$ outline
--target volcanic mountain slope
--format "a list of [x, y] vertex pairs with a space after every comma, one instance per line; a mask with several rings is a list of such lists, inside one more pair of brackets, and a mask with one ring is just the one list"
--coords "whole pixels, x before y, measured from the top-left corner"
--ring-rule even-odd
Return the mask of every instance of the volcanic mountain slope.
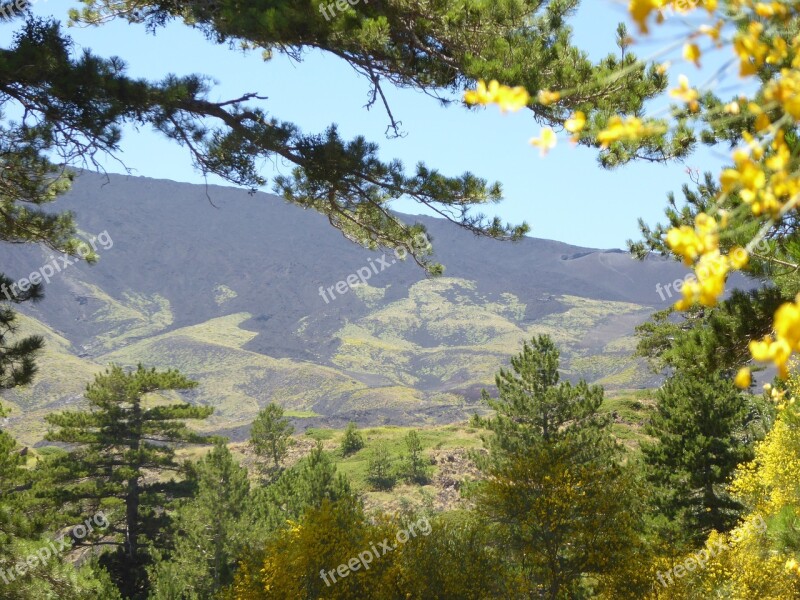
[[[274, 196], [221, 187], [208, 187], [135, 177], [81, 173], [72, 189], [54, 208], [74, 211], [83, 236], [94, 240], [100, 259], [96, 265], [70, 264], [51, 276], [43, 302], [24, 308], [23, 332], [43, 332], [49, 343], [35, 385], [5, 394], [4, 401], [16, 409], [7, 426], [28, 443], [35, 443], [44, 431], [41, 414], [78, 401], [91, 375], [109, 363], [178, 368], [202, 383], [189, 398], [217, 408], [207, 427], [240, 438], [260, 406], [275, 400], [306, 423], [339, 425], [352, 418], [364, 423], [429, 423], [460, 419], [476, 409], [480, 388], [492, 386], [494, 373], [518, 350], [522, 339], [549, 332], [561, 347], [565, 378], [583, 377], [612, 389], [645, 387], [654, 383], [641, 364], [631, 359], [633, 327], [668, 302], [655, 289], [684, 275], [680, 265], [656, 258], [639, 263], [620, 250], [600, 251], [531, 237], [515, 244], [476, 237], [443, 219], [404, 216], [424, 223], [446, 272], [442, 278], [428, 278], [414, 263], [362, 249], [344, 239], [320, 214], [295, 207]], [[2, 245], [2, 270], [11, 278], [22, 278], [53, 262], [52, 252], [38, 247]], [[351, 287], [344, 282], [360, 269], [367, 282]]]

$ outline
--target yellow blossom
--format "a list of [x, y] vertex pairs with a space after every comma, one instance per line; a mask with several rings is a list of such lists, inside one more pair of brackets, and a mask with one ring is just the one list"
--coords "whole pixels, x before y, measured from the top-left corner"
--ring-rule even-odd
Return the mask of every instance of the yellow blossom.
[[735, 385], [741, 389], [745, 389], [749, 388], [752, 382], [752, 377], [750, 369], [745, 366], [738, 371], [736, 376], [734, 380]]
[[800, 73], [795, 69], [785, 68], [781, 70], [779, 78], [770, 82], [765, 86], [764, 93], [764, 98], [769, 102], [775, 102], [781, 105], [784, 111], [788, 113], [794, 120], [800, 120]]
[[706, 24], [700, 26], [699, 31], [700, 33], [708, 36], [714, 42], [717, 47], [721, 47], [720, 40], [720, 32], [724, 23], [721, 19], [714, 26], [704, 25]]
[[527, 106], [530, 100], [528, 92], [522, 86], [512, 87], [500, 84], [496, 80], [492, 80], [488, 85], [481, 79], [477, 84], [475, 90], [468, 90], [464, 95], [464, 99], [467, 104], [476, 104], [480, 105], [497, 104], [502, 111], [516, 111]]
[[764, 28], [761, 23], [754, 21], [749, 24], [746, 31], [738, 33], [734, 38], [734, 50], [740, 60], [740, 76], [744, 77], [755, 74], [759, 68], [764, 64], [769, 48], [760, 38]]
[[683, 50], [683, 57], [688, 61], [693, 63], [700, 68], [700, 59], [702, 55], [701, 51], [699, 47], [696, 43], [685, 43]]
[[577, 111], [568, 119], [564, 122], [564, 128], [569, 132], [573, 134], [573, 141], [577, 141], [579, 134], [585, 126], [586, 122], [586, 117], [584, 113], [580, 111]]
[[696, 216], [694, 228], [684, 225], [677, 228], [673, 228], [667, 232], [666, 242], [672, 250], [684, 259], [684, 264], [691, 266], [697, 258], [718, 248], [718, 227], [715, 220], [704, 213], [700, 213]]
[[639, 28], [641, 33], [648, 33], [649, 30], [647, 22], [651, 14], [658, 11], [663, 5], [663, 0], [630, 0], [629, 8], [629, 12], [632, 18]]
[[692, 112], [696, 112], [699, 108], [698, 102], [699, 94], [697, 90], [689, 86], [688, 78], [684, 75], [679, 75], [679, 87], [670, 91], [670, 96], [684, 101]]
[[780, 376], [784, 378], [788, 376], [788, 363], [792, 353], [800, 351], [800, 303], [800, 296], [791, 303], [785, 303], [779, 307], [774, 316], [774, 337], [767, 336], [762, 340], [754, 340], [750, 342], [750, 352], [754, 359], [760, 362], [773, 362], [777, 368]]
[[544, 105], [549, 105], [560, 100], [561, 96], [560, 92], [555, 92], [547, 90], [540, 90], [537, 97], [539, 102]]
[[734, 101], [729, 103], [724, 106], [724, 111], [729, 114], [736, 115], [740, 114], [740, 107], [738, 102]]
[[557, 142], [557, 136], [551, 128], [547, 127], [541, 130], [540, 137], [531, 139], [530, 144], [540, 148], [541, 154], [544, 157], [549, 151], [549, 150], [555, 147]]
[[624, 120], [620, 117], [616, 115], [610, 118], [606, 128], [598, 133], [597, 138], [603, 149], [608, 148], [612, 142], [627, 140], [635, 140], [657, 132], [659, 129], [654, 126], [644, 124], [641, 119], [634, 117], [628, 117]]
[[748, 252], [744, 248], [738, 247], [734, 247], [729, 252], [728, 256], [733, 269], [740, 270], [747, 266], [749, 259]]

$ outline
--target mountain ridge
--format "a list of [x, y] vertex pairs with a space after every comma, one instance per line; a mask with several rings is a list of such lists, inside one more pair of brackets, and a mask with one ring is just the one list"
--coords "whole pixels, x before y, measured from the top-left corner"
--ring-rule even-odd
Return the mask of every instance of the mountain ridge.
[[[677, 263], [654, 257], [639, 262], [619, 249], [598, 250], [530, 237], [514, 243], [478, 237], [446, 221], [424, 216], [400, 216], [425, 225], [445, 275], [431, 279], [412, 261], [394, 261], [390, 251], [371, 252], [349, 242], [318, 213], [302, 209], [272, 195], [231, 188], [81, 172], [71, 191], [53, 205], [54, 210], [72, 210], [81, 232], [89, 238], [105, 233], [112, 245], [99, 247], [97, 265], [75, 264], [53, 276], [41, 304], [23, 306], [21, 311], [70, 343], [69, 354], [87, 363], [81, 374], [95, 371], [108, 361], [179, 368], [202, 383], [191, 399], [218, 407], [210, 427], [238, 432], [264, 403], [274, 400], [315, 422], [343, 423], [352, 418], [371, 423], [447, 422], [462, 418], [477, 408], [480, 388], [492, 386], [493, 376], [524, 339], [542, 332], [552, 335], [563, 349], [566, 378], [584, 377], [614, 389], [642, 388], [657, 380], [631, 358], [633, 326], [666, 304], [655, 288], [683, 277], [687, 271]], [[28, 391], [8, 395], [23, 430], [42, 430], [23, 415], [36, 413], [75, 395], [77, 387], [61, 384], [48, 363], [43, 363], [40, 380]], [[33, 246], [4, 247], [3, 270], [12, 278], [39, 270], [52, 252]], [[366, 284], [348, 285], [347, 278], [372, 267]], [[344, 291], [326, 303], [319, 291], [339, 285]], [[40, 401], [45, 387], [51, 402]]]

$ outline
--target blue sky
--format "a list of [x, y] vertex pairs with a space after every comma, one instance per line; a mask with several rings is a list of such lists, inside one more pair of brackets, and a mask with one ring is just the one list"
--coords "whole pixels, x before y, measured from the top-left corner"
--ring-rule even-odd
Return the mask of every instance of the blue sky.
[[[419, 160], [450, 175], [468, 171], [503, 184], [505, 201], [484, 211], [512, 222], [528, 221], [532, 228], [531, 235], [584, 246], [606, 248], [623, 247], [627, 238], [638, 238], [637, 219], [642, 216], [649, 224], [660, 220], [667, 193], [688, 182], [686, 167], [709, 169], [719, 161], [704, 151], [680, 165], [635, 164], [611, 172], [599, 168], [595, 151], [562, 143], [544, 159], [527, 141], [540, 129], [525, 111], [503, 116], [494, 108], [472, 111], [457, 105], [442, 109], [434, 99], [410, 90], [387, 89], [389, 102], [408, 135], [401, 139], [386, 139], [384, 134], [388, 121], [381, 108], [365, 109], [369, 85], [338, 58], [312, 52], [299, 64], [279, 55], [265, 63], [258, 51], [244, 54], [206, 40], [202, 34], [176, 22], [152, 36], [142, 28], [118, 21], [94, 28], [72, 28], [69, 32], [78, 47], [89, 48], [101, 56], [120, 55], [128, 64], [131, 75], [157, 79], [169, 73], [202, 73], [217, 80], [211, 99], [228, 99], [252, 91], [269, 97], [263, 106], [275, 117], [296, 123], [306, 132], [318, 132], [335, 122], [346, 139], [360, 134], [380, 145], [382, 158], [399, 158], [410, 168]], [[126, 128], [119, 159], [137, 175], [202, 184], [204, 178], [193, 168], [187, 151], [150, 130]], [[586, 0], [573, 21], [577, 43], [596, 58], [614, 50], [614, 31], [617, 23], [628, 19], [623, 5], [612, 0]], [[51, 14], [66, 21], [67, 9], [75, 4], [55, 1], [35, 4], [37, 14]], [[401, 200], [393, 208], [412, 214], [421, 212], [415, 203]], [[123, 172], [123, 167], [114, 159], [104, 162], [109, 172]], [[0, 37], [6, 43], [14, 26], [0, 26]], [[279, 164], [266, 168], [286, 172], [291, 166]], [[637, 51], [644, 56], [653, 49], [652, 45]]]

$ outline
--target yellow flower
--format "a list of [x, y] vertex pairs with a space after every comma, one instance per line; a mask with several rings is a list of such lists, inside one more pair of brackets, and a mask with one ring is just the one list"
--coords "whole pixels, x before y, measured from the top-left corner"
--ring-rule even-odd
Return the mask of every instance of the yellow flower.
[[732, 101], [734, 102], [729, 103], [724, 106], [724, 110], [727, 114], [738, 115], [740, 112], [740, 106], [737, 101]]
[[560, 100], [561, 96], [560, 92], [554, 92], [546, 90], [541, 90], [538, 94], [538, 102], [544, 105], [549, 105]]
[[530, 97], [527, 91], [523, 87], [519, 86], [511, 88], [507, 86], [501, 86], [497, 95], [496, 101], [502, 112], [509, 111], [514, 112], [526, 107], [530, 101]]
[[737, 34], [734, 38], [734, 51], [739, 56], [740, 62], [740, 76], [744, 77], [755, 74], [759, 68], [764, 64], [769, 48], [765, 43], [761, 41], [760, 37], [764, 27], [761, 23], [754, 21], [749, 24], [746, 31]]
[[684, 259], [684, 264], [690, 266], [700, 256], [718, 249], [718, 227], [715, 220], [704, 213], [700, 213], [696, 216], [694, 228], [684, 225], [668, 230], [666, 238], [667, 244], [673, 251]]
[[769, 64], [779, 64], [785, 60], [789, 55], [787, 42], [781, 37], [776, 37], [771, 40], [772, 45], [765, 61]]
[[689, 86], [688, 78], [684, 75], [679, 75], [679, 87], [670, 91], [670, 96], [684, 101], [692, 112], [697, 112], [699, 108], [698, 100], [699, 94], [697, 90]]
[[757, 2], [754, 7], [756, 14], [761, 17], [766, 18], [777, 16], [782, 16], [787, 15], [788, 7], [780, 2], [774, 1], [772, 2]]
[[751, 354], [755, 360], [762, 362], [772, 361], [777, 368], [779, 376], [785, 379], [788, 375], [788, 362], [793, 352], [800, 351], [800, 295], [791, 303], [784, 303], [776, 312], [773, 319], [774, 327], [774, 337], [767, 336], [760, 341], [752, 340], [749, 345]]
[[752, 378], [750, 369], [746, 367], [742, 367], [738, 372], [734, 380], [735, 385], [741, 389], [745, 389], [749, 388], [752, 382]]
[[702, 55], [701, 51], [699, 47], [696, 43], [686, 43], [683, 48], [683, 56], [687, 61], [692, 62], [698, 67], [700, 67], [700, 59]]
[[549, 151], [551, 149], [555, 147], [557, 143], [557, 136], [551, 128], [547, 127], [541, 130], [540, 137], [531, 139], [530, 144], [539, 147], [541, 152], [541, 156], [545, 156]]
[[748, 252], [743, 248], [737, 246], [731, 249], [728, 254], [732, 269], [740, 270], [748, 265], [749, 259]]
[[632, 18], [639, 28], [640, 32], [644, 34], [648, 33], [649, 31], [647, 22], [651, 13], [656, 12], [661, 16], [660, 9], [663, 7], [665, 0], [630, 0], [629, 8], [629, 12]]
[[584, 113], [580, 111], [577, 111], [568, 119], [564, 122], [564, 128], [570, 133], [574, 134], [573, 141], [577, 141], [579, 134], [585, 126], [586, 122], [586, 118]]
[[754, 125], [757, 132], [762, 132], [768, 129], [771, 124], [769, 118], [766, 113], [761, 113], [756, 119]]
[[764, 340], [760, 341], [754, 340], [750, 341], [749, 348], [752, 356], [756, 361], [763, 362], [770, 360], [770, 354], [771, 340], [768, 335]]
[[483, 80], [479, 80], [475, 90], [469, 90], [465, 92], [464, 99], [467, 104], [473, 104], [485, 105], [489, 103], [489, 96], [486, 84]]
[[497, 104], [502, 111], [516, 111], [528, 105], [530, 97], [527, 91], [522, 86], [512, 87], [500, 84], [496, 80], [492, 80], [487, 86], [483, 80], [479, 80], [475, 90], [467, 90], [464, 95], [464, 100], [467, 104], [480, 105]]
[[628, 117], [624, 120], [619, 116], [614, 115], [609, 120], [606, 128], [598, 133], [597, 138], [601, 145], [601, 148], [605, 149], [609, 147], [611, 143], [623, 140], [635, 140], [662, 131], [662, 128], [652, 125], [646, 125], [638, 117]]
[[[754, 214], [760, 214], [766, 210], [773, 211], [777, 203], [770, 199], [769, 195], [763, 194], [767, 181], [767, 177], [760, 163], [754, 162], [746, 150], [740, 149], [733, 154], [735, 168], [724, 169], [720, 176], [720, 183], [723, 192], [727, 193], [737, 189], [742, 200], [751, 206]], [[751, 138], [745, 137], [750, 143], [753, 156], [759, 159], [763, 154], [763, 148]]]
[[774, 329], [777, 337], [786, 341], [792, 349], [800, 349], [800, 307], [795, 303], [784, 303], [776, 312], [774, 318]]
[[764, 87], [764, 97], [767, 102], [776, 102], [782, 105], [783, 109], [796, 120], [800, 120], [800, 73], [795, 69], [791, 69], [783, 68], [780, 73], [780, 78], [771, 81]]
[[720, 38], [720, 33], [721, 29], [725, 21], [719, 20], [713, 27], [708, 25], [700, 25], [699, 32], [705, 35], [708, 35], [717, 47], [721, 47]]

